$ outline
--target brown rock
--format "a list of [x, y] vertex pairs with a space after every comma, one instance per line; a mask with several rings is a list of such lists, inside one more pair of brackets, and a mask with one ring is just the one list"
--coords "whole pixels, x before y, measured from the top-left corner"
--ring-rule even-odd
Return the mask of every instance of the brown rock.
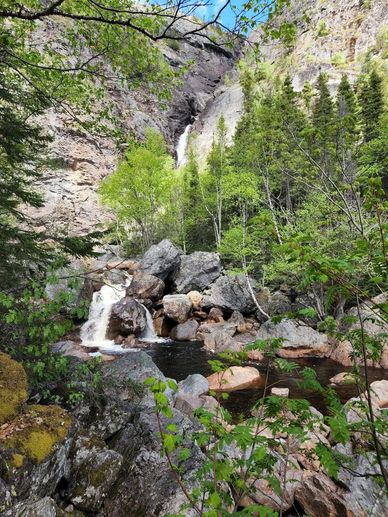
[[147, 273], [140, 271], [134, 273], [132, 281], [130, 285], [126, 291], [126, 295], [132, 297], [143, 300], [147, 299], [154, 301], [160, 300], [163, 296], [165, 287], [164, 281], [157, 277]]
[[132, 273], [136, 272], [139, 267], [139, 262], [132, 260], [127, 259], [129, 260], [117, 260], [108, 262], [105, 267], [109, 270], [116, 269], [122, 270], [126, 270], [130, 273]]
[[163, 301], [164, 312], [166, 316], [178, 323], [184, 323], [188, 319], [190, 312], [192, 308], [192, 303], [190, 299], [187, 295], [183, 294], [178, 294], [176, 295], [168, 295], [164, 296]]
[[214, 307], [210, 310], [208, 317], [208, 322], [221, 323], [225, 322], [224, 321], [224, 316], [222, 310], [218, 308]]
[[388, 408], [388, 380], [381, 380], [379, 381], [372, 382], [370, 386], [371, 396], [373, 404], [380, 408]]
[[344, 341], [339, 343], [334, 348], [330, 356], [331, 359], [345, 366], [352, 366], [353, 362], [351, 358], [351, 354], [353, 353], [353, 349], [351, 343], [348, 341]]
[[333, 385], [340, 385], [353, 384], [355, 383], [355, 379], [353, 374], [349, 372], [342, 372], [330, 378], [330, 383]]
[[223, 372], [214, 373], [207, 378], [209, 383], [209, 391], [222, 391], [229, 392], [246, 389], [257, 388], [262, 384], [261, 376], [257, 369], [253, 367], [232, 366]]
[[107, 339], [113, 339], [118, 335], [127, 336], [132, 334], [139, 336], [146, 327], [146, 310], [139, 302], [126, 296], [112, 306], [111, 314], [107, 332]]
[[188, 298], [191, 300], [193, 308], [196, 311], [201, 309], [201, 305], [203, 297], [203, 296], [200, 292], [196, 291], [189, 291], [191, 292], [187, 293]]
[[157, 335], [161, 337], [169, 337], [170, 335], [171, 330], [173, 326], [172, 322], [165, 317], [163, 316], [159, 316], [153, 320], [153, 323], [154, 329]]

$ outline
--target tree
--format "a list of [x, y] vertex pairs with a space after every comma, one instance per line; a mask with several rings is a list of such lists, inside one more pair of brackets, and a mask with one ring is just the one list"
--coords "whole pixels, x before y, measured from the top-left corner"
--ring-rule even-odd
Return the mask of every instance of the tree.
[[376, 137], [380, 118], [383, 112], [384, 104], [382, 86], [382, 79], [374, 69], [365, 81], [361, 89], [360, 96], [361, 114], [362, 112], [364, 139], [366, 143]]

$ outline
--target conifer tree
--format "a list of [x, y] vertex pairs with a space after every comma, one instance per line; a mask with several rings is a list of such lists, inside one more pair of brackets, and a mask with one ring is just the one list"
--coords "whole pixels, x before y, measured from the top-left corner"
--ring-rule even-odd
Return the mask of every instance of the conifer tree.
[[334, 108], [332, 99], [328, 87], [326, 74], [319, 74], [317, 85], [318, 94], [312, 110], [313, 138], [313, 156], [321, 168], [323, 173], [330, 175], [331, 173], [333, 148], [334, 146], [333, 138], [334, 134]]
[[363, 121], [364, 137], [364, 141], [367, 142], [371, 140], [377, 136], [379, 121], [383, 111], [384, 105], [382, 83], [382, 78], [378, 75], [376, 71], [372, 71], [370, 75], [365, 82], [361, 90], [360, 97], [361, 110]]

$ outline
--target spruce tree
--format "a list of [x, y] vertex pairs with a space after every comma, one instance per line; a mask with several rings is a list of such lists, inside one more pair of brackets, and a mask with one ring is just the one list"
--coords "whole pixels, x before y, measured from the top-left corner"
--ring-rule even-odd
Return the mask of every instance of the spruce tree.
[[367, 142], [371, 140], [377, 136], [380, 118], [383, 112], [384, 104], [382, 82], [382, 78], [378, 75], [376, 71], [372, 71], [370, 75], [365, 82], [361, 90], [360, 97], [360, 103], [362, 110], [364, 137], [364, 141]]
[[330, 175], [331, 171], [334, 148], [334, 108], [332, 99], [328, 87], [326, 74], [320, 74], [317, 83], [317, 98], [314, 104], [312, 112], [313, 136], [313, 156], [321, 168], [321, 172], [325, 175]]

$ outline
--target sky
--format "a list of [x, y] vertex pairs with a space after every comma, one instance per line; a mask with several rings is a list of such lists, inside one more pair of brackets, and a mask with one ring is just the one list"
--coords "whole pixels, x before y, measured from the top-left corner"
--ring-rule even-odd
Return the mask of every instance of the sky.
[[[243, 7], [247, 0], [232, 0], [230, 4], [223, 10], [221, 16], [221, 23], [229, 28], [233, 28], [235, 24], [236, 17], [236, 13], [240, 13]], [[206, 20], [212, 19], [219, 11], [225, 4], [228, 0], [209, 0], [209, 3], [205, 0], [203, 3], [208, 5], [203, 5], [197, 8], [196, 15]], [[255, 16], [252, 9], [244, 14], [248, 15]], [[265, 13], [262, 17], [263, 21], [266, 17]], [[259, 0], [257, 3], [260, 4]]]

